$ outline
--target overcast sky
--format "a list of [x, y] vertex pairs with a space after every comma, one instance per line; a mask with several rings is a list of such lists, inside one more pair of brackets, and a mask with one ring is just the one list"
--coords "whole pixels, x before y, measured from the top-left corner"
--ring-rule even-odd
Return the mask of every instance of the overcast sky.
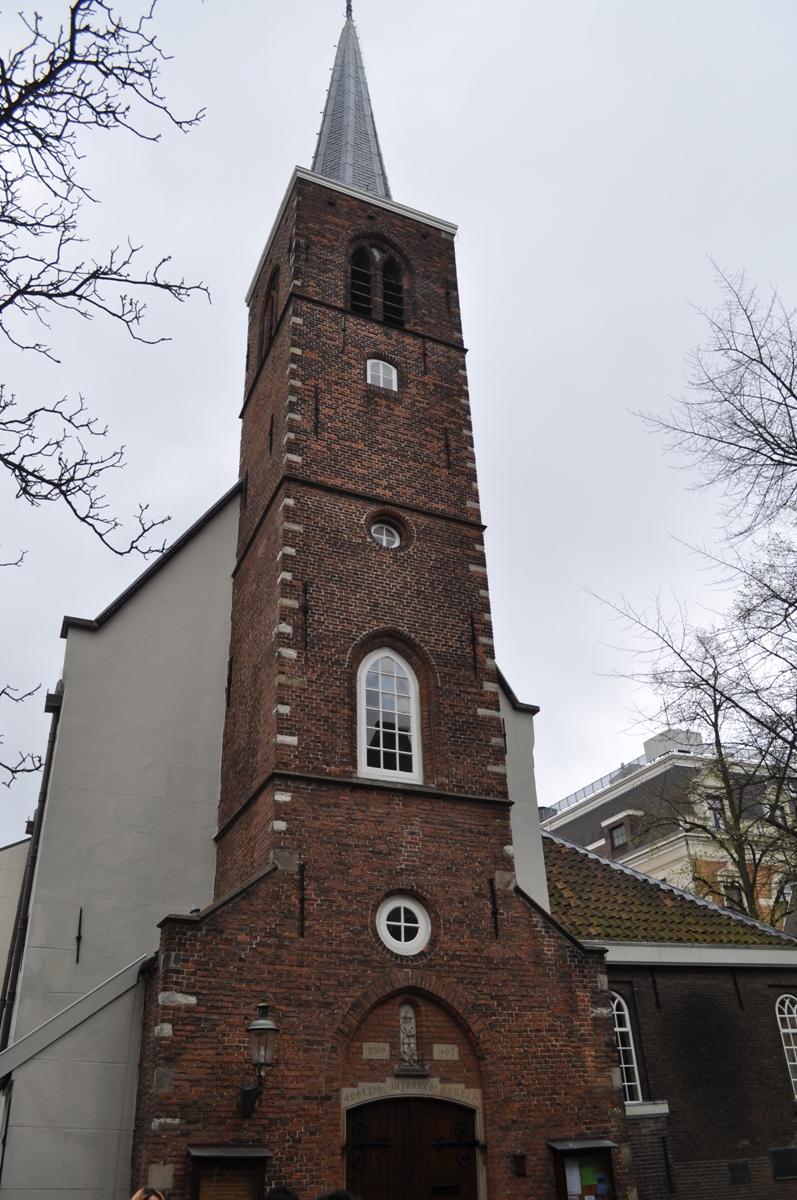
[[[390, 0], [354, 0], [385, 164], [395, 200], [459, 223], [457, 254], [498, 662], [521, 699], [539, 704], [536, 762], [540, 802], [548, 804], [643, 751], [634, 709], [644, 698], [610, 672], [626, 667], [625, 636], [587, 589], [611, 599], [623, 592], [640, 604], [659, 588], [694, 605], [711, 602], [706, 579], [683, 542], [717, 542], [719, 497], [689, 491], [690, 480], [632, 413], [639, 408], [663, 411], [683, 387], [686, 354], [704, 334], [697, 308], [714, 306], [719, 296], [708, 257], [797, 303], [797, 252], [794, 64], [797, 8], [791, 0], [557, 0]], [[156, 347], [139, 346], [109, 321], [55, 320], [51, 331], [59, 366], [1, 347], [1, 376], [26, 404], [80, 393], [110, 427], [109, 440], [127, 445], [128, 467], [108, 485], [114, 510], [131, 513], [140, 498], [171, 519], [173, 539], [236, 480], [246, 314], [243, 297], [295, 163], [309, 167], [345, 6], [334, 0], [159, 0], [155, 25], [170, 61], [162, 85], [178, 114], [206, 107], [203, 124], [186, 137], [168, 129], [157, 146], [120, 134], [87, 136], [82, 176], [102, 203], [86, 212], [85, 227], [98, 254], [130, 235], [151, 261], [170, 253], [175, 274], [210, 285], [213, 303], [152, 304], [149, 331], [173, 339]], [[8, 479], [0, 479], [0, 558], [28, 550], [24, 568], [2, 572], [0, 678], [18, 686], [54, 685], [62, 666], [61, 615], [95, 616], [144, 568], [142, 562], [115, 558], [55, 506], [33, 511], [15, 503]], [[38, 697], [0, 713], [8, 756], [20, 747], [43, 752], [49, 723]], [[35, 804], [36, 780], [0, 792], [0, 842], [18, 839]], [[18, 43], [18, 21], [11, 6], [0, 14], [0, 53]], [[68, 0], [38, 0], [46, 21], [60, 20]]]

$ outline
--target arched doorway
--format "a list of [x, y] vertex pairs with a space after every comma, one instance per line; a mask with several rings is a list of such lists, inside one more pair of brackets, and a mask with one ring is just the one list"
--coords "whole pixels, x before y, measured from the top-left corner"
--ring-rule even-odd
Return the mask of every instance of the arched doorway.
[[452, 1102], [423, 1097], [397, 1097], [383, 1099], [347, 1110], [346, 1122], [346, 1187], [363, 1200], [431, 1200], [435, 1197], [449, 1196], [464, 1200], [478, 1200], [477, 1167], [478, 1143], [474, 1110]]

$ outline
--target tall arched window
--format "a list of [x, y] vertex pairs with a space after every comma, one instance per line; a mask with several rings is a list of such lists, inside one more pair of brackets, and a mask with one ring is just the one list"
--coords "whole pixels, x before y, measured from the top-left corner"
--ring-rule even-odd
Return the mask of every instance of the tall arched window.
[[624, 1097], [626, 1102], [641, 1102], [641, 1091], [629, 1012], [627, 1004], [619, 994], [611, 993], [612, 1006]]
[[358, 674], [358, 770], [361, 775], [415, 782], [422, 782], [419, 719], [419, 692], [416, 678], [409, 664], [392, 651], [384, 648], [373, 652], [363, 661]]
[[404, 303], [402, 275], [401, 269], [396, 259], [391, 257], [386, 259], [383, 266], [383, 317], [385, 322], [397, 326], [404, 326]]
[[797, 997], [790, 995], [782, 995], [777, 999], [776, 1011], [788, 1068], [795, 1097], [797, 1097]]
[[372, 268], [371, 255], [367, 247], [361, 247], [353, 253], [351, 260], [350, 305], [352, 311], [367, 316], [372, 316]]

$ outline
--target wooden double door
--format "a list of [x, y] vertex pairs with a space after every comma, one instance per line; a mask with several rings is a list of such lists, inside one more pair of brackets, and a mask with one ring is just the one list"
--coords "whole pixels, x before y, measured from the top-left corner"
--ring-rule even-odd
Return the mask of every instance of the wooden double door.
[[460, 1200], [477, 1200], [478, 1144], [473, 1110], [451, 1102], [426, 1098], [399, 1098], [381, 1100], [349, 1110], [347, 1115], [346, 1168], [347, 1189], [363, 1200], [431, 1200], [435, 1197], [456, 1197]]

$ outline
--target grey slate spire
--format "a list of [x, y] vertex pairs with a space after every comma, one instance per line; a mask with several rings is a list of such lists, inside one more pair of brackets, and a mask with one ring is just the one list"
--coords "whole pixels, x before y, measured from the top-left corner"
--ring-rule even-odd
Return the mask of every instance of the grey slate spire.
[[361, 51], [349, 1], [347, 5], [347, 17], [339, 41], [312, 167], [314, 172], [389, 199], [390, 192], [375, 126]]

